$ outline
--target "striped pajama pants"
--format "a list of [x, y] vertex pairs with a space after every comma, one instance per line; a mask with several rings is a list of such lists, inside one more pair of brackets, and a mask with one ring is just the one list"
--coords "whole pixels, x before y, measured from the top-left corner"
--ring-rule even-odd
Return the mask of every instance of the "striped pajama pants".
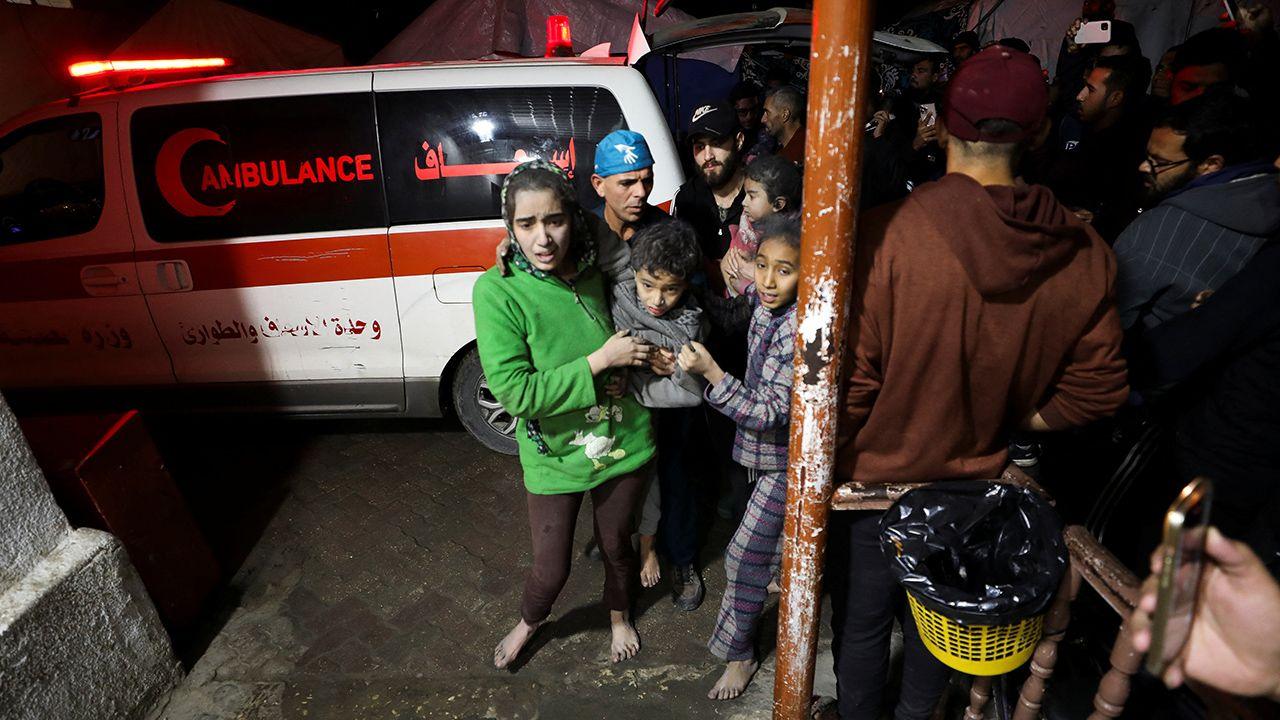
[[708, 645], [710, 653], [728, 662], [754, 659], [756, 625], [768, 595], [767, 587], [780, 564], [786, 499], [786, 471], [764, 471], [747, 469], [754, 486], [744, 515], [726, 550], [725, 565], [727, 584], [714, 631]]

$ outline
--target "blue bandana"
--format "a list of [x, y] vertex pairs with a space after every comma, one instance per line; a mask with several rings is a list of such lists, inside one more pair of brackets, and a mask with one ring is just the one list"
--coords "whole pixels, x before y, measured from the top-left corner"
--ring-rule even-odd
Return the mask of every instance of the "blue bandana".
[[645, 169], [653, 166], [654, 161], [646, 141], [641, 134], [627, 130], [617, 130], [605, 136], [597, 145], [595, 153], [594, 174], [605, 177], [621, 173]]

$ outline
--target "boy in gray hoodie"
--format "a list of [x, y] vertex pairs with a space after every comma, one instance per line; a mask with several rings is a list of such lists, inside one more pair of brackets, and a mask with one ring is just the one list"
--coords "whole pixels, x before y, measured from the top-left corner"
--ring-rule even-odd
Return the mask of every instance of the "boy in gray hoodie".
[[612, 315], [616, 328], [629, 330], [655, 347], [660, 356], [653, 363], [666, 374], [640, 367], [630, 371], [629, 389], [641, 404], [655, 410], [658, 453], [657, 477], [651, 482], [639, 524], [642, 585], [652, 587], [661, 579], [655, 544], [662, 518], [662, 550], [675, 568], [673, 603], [684, 610], [695, 610], [701, 602], [705, 592], [696, 564], [696, 503], [688, 470], [687, 441], [702, 402], [705, 381], [682, 370], [674, 363], [679, 349], [690, 342], [706, 342], [710, 323], [689, 290], [692, 277], [703, 265], [694, 229], [680, 220], [667, 220], [648, 225], [634, 235], [630, 243], [631, 277], [618, 281], [613, 288]]

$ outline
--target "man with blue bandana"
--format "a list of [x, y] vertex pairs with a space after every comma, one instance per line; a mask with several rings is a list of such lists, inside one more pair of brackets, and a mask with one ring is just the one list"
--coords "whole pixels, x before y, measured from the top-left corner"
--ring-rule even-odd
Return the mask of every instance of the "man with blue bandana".
[[605, 136], [596, 146], [594, 172], [591, 178], [592, 186], [605, 203], [596, 211], [619, 237], [626, 241], [640, 228], [666, 216], [661, 210], [648, 204], [654, 181], [653, 167], [654, 159], [642, 134], [627, 130], [617, 130]]

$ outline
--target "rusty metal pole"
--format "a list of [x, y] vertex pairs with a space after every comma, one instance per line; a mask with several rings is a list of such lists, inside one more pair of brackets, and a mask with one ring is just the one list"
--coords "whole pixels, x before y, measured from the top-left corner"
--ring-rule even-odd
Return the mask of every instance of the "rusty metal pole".
[[791, 415], [787, 503], [773, 716], [774, 720], [804, 720], [808, 715], [816, 661], [822, 573], [826, 544], [826, 527], [832, 491], [842, 360], [851, 291], [849, 280], [853, 254], [855, 221], [860, 192], [861, 152], [869, 85], [873, 0], [817, 0], [814, 7], [808, 99], [801, 279], [798, 300], [798, 333]]

